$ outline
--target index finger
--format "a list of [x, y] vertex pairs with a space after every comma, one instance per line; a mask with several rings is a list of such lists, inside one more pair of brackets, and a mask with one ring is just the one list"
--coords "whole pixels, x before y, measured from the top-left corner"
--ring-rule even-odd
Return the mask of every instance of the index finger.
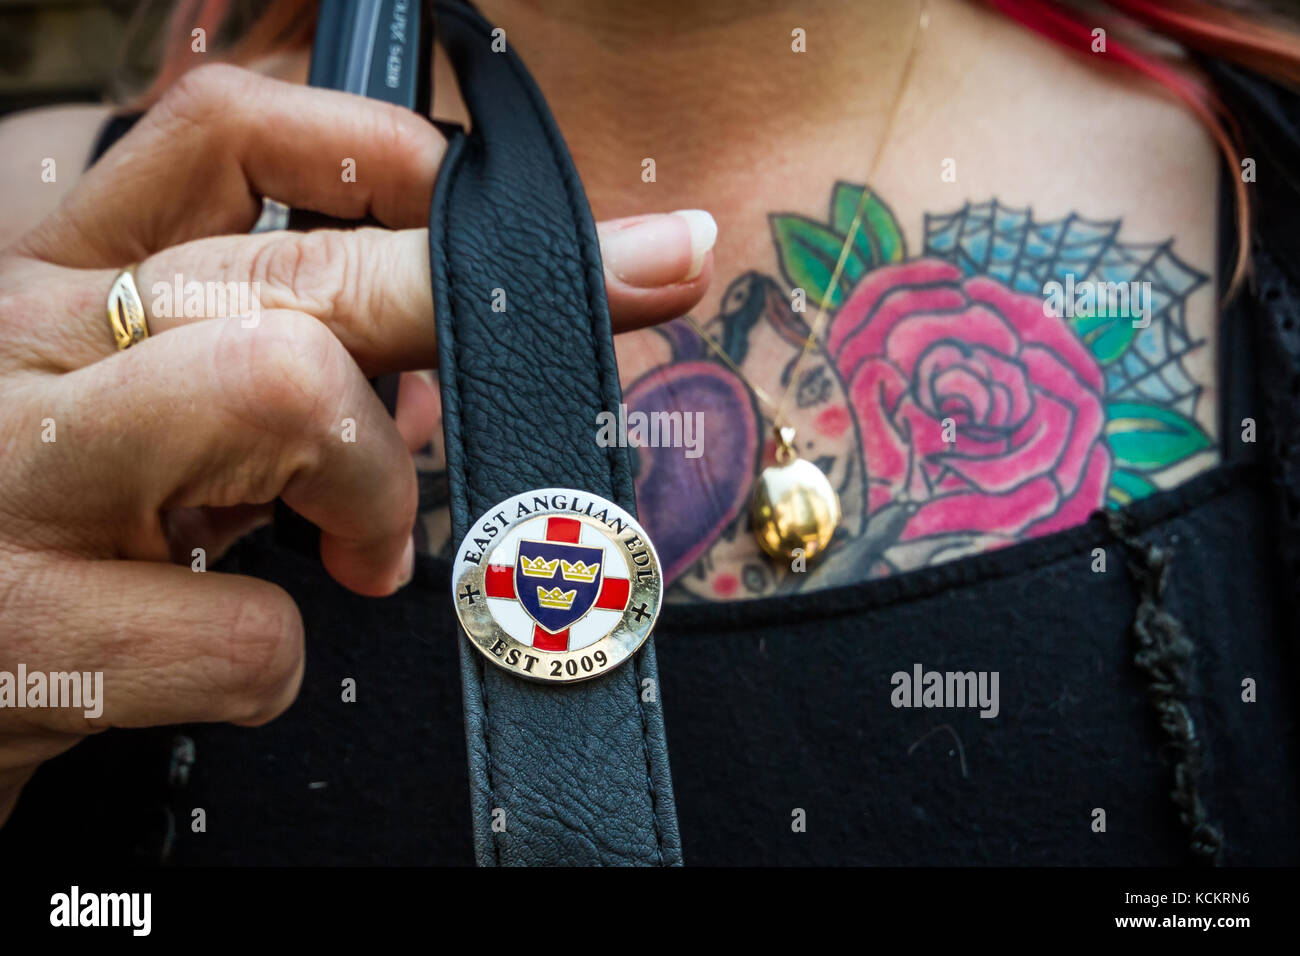
[[129, 265], [171, 245], [206, 236], [247, 232], [260, 216], [263, 196], [341, 219], [373, 218], [394, 229], [425, 225], [445, 140], [424, 117], [399, 107], [347, 93], [299, 86], [224, 65], [209, 65], [186, 74], [86, 175], [55, 213], [17, 243], [17, 250], [55, 264], [85, 268]]

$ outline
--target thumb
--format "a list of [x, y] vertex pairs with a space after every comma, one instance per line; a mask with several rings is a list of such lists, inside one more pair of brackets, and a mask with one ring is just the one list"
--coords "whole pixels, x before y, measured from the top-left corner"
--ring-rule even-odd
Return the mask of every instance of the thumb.
[[597, 225], [603, 263], [607, 294], [614, 331], [621, 332], [678, 317], [696, 305], [708, 287], [712, 269], [712, 249], [718, 232], [713, 216], [702, 210], [681, 210], [605, 221]]

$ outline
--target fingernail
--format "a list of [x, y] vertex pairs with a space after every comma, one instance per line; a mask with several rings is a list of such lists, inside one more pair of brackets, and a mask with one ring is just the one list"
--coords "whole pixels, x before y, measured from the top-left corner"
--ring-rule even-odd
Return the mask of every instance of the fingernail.
[[413, 577], [415, 556], [414, 551], [414, 537], [408, 537], [405, 550], [403, 555], [401, 567], [403, 569], [397, 586], [399, 590], [409, 584]]
[[606, 224], [600, 231], [601, 250], [605, 266], [619, 280], [638, 288], [654, 288], [694, 279], [700, 275], [706, 256], [713, 247], [717, 236], [717, 226], [712, 216], [704, 210], [680, 210], [671, 213], [643, 216]]
[[684, 279], [690, 280], [700, 276], [706, 256], [713, 249], [718, 233], [716, 222], [709, 212], [697, 209], [677, 210], [672, 215], [685, 219], [690, 230], [691, 266]]

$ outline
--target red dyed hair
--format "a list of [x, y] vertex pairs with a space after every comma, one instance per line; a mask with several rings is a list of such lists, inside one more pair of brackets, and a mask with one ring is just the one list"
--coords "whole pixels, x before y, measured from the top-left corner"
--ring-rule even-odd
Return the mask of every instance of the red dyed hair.
[[[195, 53], [192, 47], [193, 30], [202, 29], [210, 44], [220, 36], [232, 17], [233, 0], [178, 0], [167, 25], [160, 69], [151, 86], [139, 99], [139, 105], [146, 106], [155, 101], [167, 87], [188, 70], [211, 60], [207, 53]], [[318, 0], [272, 0], [262, 15], [256, 19], [247, 31], [219, 54], [221, 59], [233, 63], [248, 63], [277, 53], [310, 46], [314, 33]]]
[[[1155, 32], [1165, 34], [1186, 47], [1246, 65], [1277, 80], [1300, 85], [1300, 36], [1200, 0], [1108, 0], [1109, 6]], [[1230, 295], [1241, 285], [1249, 266], [1250, 197], [1239, 171], [1241, 153], [1240, 131], [1235, 120], [1207, 81], [1197, 75], [1173, 68], [1155, 56], [1109, 38], [1106, 42], [1106, 60], [1153, 80], [1184, 102], [1200, 119], [1214, 139], [1233, 172], [1238, 241], [1236, 260], [1228, 289]], [[1030, 29], [1067, 48], [1096, 58], [1092, 52], [1096, 23], [1085, 23], [1076, 12], [1045, 0], [984, 0], [988, 5]]]
[[[1104, 58], [1092, 53], [1094, 22], [1086, 22], [1081, 11], [1052, 0], [978, 0], [1031, 30], [1092, 60], [1110, 63], [1156, 82], [1186, 104], [1201, 119], [1234, 172], [1239, 248], [1229, 290], [1236, 291], [1248, 270], [1250, 213], [1249, 196], [1238, 170], [1241, 152], [1238, 126], [1207, 81], [1193, 72], [1173, 68], [1158, 57], [1108, 37]], [[1154, 33], [1163, 34], [1187, 48], [1243, 64], [1276, 80], [1300, 86], [1300, 33], [1204, 0], [1106, 0], [1106, 7]], [[313, 36], [318, 0], [272, 0], [263, 15], [222, 54], [228, 62], [245, 63], [282, 51], [309, 46]], [[151, 102], [178, 77], [207, 58], [191, 51], [192, 30], [202, 27], [210, 38], [216, 38], [229, 19], [232, 0], [180, 0], [169, 24], [162, 67], [153, 85], [139, 101], [142, 106]]]

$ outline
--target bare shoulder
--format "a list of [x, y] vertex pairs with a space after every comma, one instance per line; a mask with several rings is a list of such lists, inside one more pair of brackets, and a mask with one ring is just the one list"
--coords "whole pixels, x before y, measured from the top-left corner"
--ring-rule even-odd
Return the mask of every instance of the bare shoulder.
[[[1154, 241], [1173, 236], [1192, 258], [1210, 264], [1219, 160], [1213, 141], [1191, 110], [1162, 87], [1119, 66], [1103, 45], [1088, 57], [1071, 53], [995, 13], [972, 5], [943, 2], [940, 7], [954, 22], [932, 24], [933, 81], [923, 95], [924, 107], [910, 117], [921, 127], [919, 148], [954, 160], [956, 190], [1002, 196], [1042, 210], [1067, 213], [1083, 206], [1092, 217], [1123, 217], [1126, 227]], [[1186, 66], [1169, 50], [1161, 60], [1174, 71]]]
[[93, 148], [101, 129], [111, 113], [110, 107], [103, 105], [73, 105], [38, 109], [17, 113], [0, 120], [0, 206], [6, 213], [0, 220], [0, 247], [7, 246], [54, 210], [79, 179], [90, 160]]
[[[0, 207], [6, 214], [0, 218], [0, 248], [6, 247], [52, 212], [75, 185], [91, 161], [91, 155], [102, 128], [114, 111], [112, 106], [97, 104], [60, 106], [25, 111], [0, 119]], [[248, 64], [249, 70], [292, 82], [305, 82], [309, 60], [308, 51], [287, 51]]]

